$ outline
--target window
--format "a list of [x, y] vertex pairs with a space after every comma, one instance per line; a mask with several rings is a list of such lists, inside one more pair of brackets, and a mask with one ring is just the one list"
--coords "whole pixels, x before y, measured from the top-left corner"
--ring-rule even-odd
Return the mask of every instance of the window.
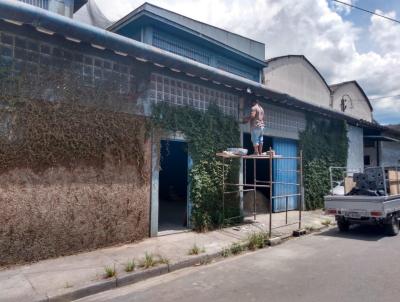
[[235, 116], [238, 116], [238, 97], [235, 95], [206, 87], [201, 85], [195, 84], [163, 75], [153, 73], [151, 77], [150, 90], [149, 95], [153, 103], [162, 102], [168, 102], [175, 105], [191, 106], [197, 109], [204, 111], [208, 108], [209, 104], [213, 102], [218, 105], [218, 106], [224, 114]]

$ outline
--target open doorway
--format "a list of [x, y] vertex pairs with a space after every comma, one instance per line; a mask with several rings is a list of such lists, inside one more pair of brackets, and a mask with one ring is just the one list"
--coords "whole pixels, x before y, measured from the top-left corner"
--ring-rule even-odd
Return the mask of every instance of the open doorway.
[[[264, 214], [270, 212], [269, 205], [270, 188], [257, 188], [256, 197], [256, 214]], [[256, 179], [258, 182], [258, 184], [266, 184], [261, 182], [269, 181], [269, 160], [256, 160], [256, 173], [257, 171]], [[243, 210], [245, 216], [249, 216], [253, 215], [254, 207], [254, 191], [249, 191], [244, 194], [243, 199]], [[254, 160], [247, 160], [246, 165], [243, 165], [243, 174], [246, 175], [246, 180], [245, 180], [247, 184], [254, 184]], [[254, 151], [253, 146], [251, 140], [251, 135], [247, 133], [243, 133], [243, 148], [248, 149], [251, 155]], [[265, 136], [262, 138], [264, 139], [263, 152], [267, 152], [271, 146], [272, 148], [272, 138]], [[245, 189], [252, 189], [252, 187], [250, 186]]]
[[162, 140], [160, 153], [161, 157], [160, 164], [161, 168], [159, 174], [159, 224], [158, 228], [159, 232], [168, 232], [181, 231], [187, 229], [187, 206], [188, 184], [188, 162], [187, 143], [180, 141], [166, 140]]

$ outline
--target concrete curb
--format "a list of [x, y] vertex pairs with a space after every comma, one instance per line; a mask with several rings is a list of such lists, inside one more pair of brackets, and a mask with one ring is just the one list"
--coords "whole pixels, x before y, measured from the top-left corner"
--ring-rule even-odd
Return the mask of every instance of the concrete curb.
[[47, 295], [47, 298], [36, 301], [39, 302], [64, 302], [76, 300], [88, 296], [112, 289], [129, 285], [151, 278], [166, 274], [175, 271], [186, 268], [209, 263], [214, 259], [222, 257], [220, 252], [215, 252], [215, 253], [193, 256], [190, 258], [174, 263], [166, 265], [162, 265], [155, 267], [130, 273], [121, 273], [115, 278], [102, 280], [73, 290], [68, 293]]
[[[57, 295], [47, 295], [47, 299], [36, 301], [39, 302], [64, 302], [76, 300], [81, 298], [99, 293], [108, 290], [129, 285], [151, 278], [159, 276], [182, 269], [195, 266], [209, 263], [213, 260], [223, 257], [220, 251], [214, 253], [192, 256], [189, 258], [171, 264], [158, 266], [156, 267], [130, 273], [121, 273], [115, 278], [102, 280], [76, 289], [70, 292]], [[267, 245], [271, 247], [281, 244], [294, 235], [283, 235], [266, 240]], [[322, 229], [329, 228], [329, 226], [323, 226], [316, 228], [312, 232], [307, 231], [306, 234], [321, 231]], [[246, 244], [240, 244], [244, 247]]]
[[272, 247], [273, 246], [275, 246], [281, 244], [283, 240], [282, 239], [281, 237], [276, 237], [268, 239], [267, 244]]
[[111, 278], [113, 279], [108, 279], [95, 282], [95, 283], [78, 288], [70, 292], [58, 295], [57, 294], [53, 296], [49, 295], [46, 301], [51, 302], [64, 302], [76, 300], [84, 297], [115, 288], [117, 285], [116, 278]]

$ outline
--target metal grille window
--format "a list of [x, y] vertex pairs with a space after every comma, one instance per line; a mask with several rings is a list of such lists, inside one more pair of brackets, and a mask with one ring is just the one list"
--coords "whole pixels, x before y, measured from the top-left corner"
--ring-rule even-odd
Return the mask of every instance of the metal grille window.
[[247, 78], [258, 82], [259, 80], [259, 73], [257, 69], [251, 68], [242, 64], [235, 62], [235, 61], [224, 58], [225, 59], [218, 59], [217, 67], [228, 72]]
[[213, 66], [222, 70], [259, 82], [259, 70], [241, 63], [229, 58], [220, 55], [204, 47], [199, 46], [161, 31], [155, 30], [153, 33], [153, 45], [160, 48], [168, 51], [207, 65]]
[[182, 106], [190, 106], [204, 111], [208, 108], [209, 104], [214, 102], [221, 110], [225, 114], [237, 117], [238, 115], [238, 97], [233, 94], [213, 89], [200, 85], [155, 73], [153, 73], [151, 77], [150, 96], [150, 100], [155, 103], [162, 102], [168, 102], [175, 105]]
[[287, 132], [297, 132], [305, 130], [306, 124], [304, 114], [294, 111], [283, 108], [276, 106], [270, 105], [266, 107], [265, 120], [266, 118], [266, 128], [274, 129]]
[[191, 59], [205, 64], [210, 65], [211, 56], [203, 49], [183, 40], [171, 36], [163, 32], [154, 31], [153, 38], [153, 45], [160, 48], [171, 52]]
[[20, 0], [18, 1], [22, 2], [36, 6], [44, 9], [48, 10], [49, 6], [49, 0]]

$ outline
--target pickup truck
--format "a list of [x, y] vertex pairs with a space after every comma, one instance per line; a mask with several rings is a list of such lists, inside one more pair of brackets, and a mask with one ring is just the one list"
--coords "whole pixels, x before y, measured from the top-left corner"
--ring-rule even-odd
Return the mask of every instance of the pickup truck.
[[[393, 236], [399, 234], [400, 206], [400, 185], [399, 178], [400, 170], [394, 170], [395, 174], [387, 171], [394, 171], [379, 167], [375, 169], [374, 173], [371, 169], [365, 173], [355, 173], [350, 177], [348, 173], [344, 173], [348, 179], [341, 182], [342, 184], [352, 182], [352, 189], [343, 190], [344, 195], [333, 195], [340, 190], [332, 188], [330, 194], [324, 197], [325, 205], [325, 213], [329, 215], [334, 215], [337, 222], [338, 229], [342, 232], [347, 232], [351, 224], [370, 224], [384, 227], [387, 235]], [[376, 171], [380, 171], [377, 178]], [[394, 174], [397, 179], [392, 179]], [[376, 181], [380, 181], [377, 187]]]

